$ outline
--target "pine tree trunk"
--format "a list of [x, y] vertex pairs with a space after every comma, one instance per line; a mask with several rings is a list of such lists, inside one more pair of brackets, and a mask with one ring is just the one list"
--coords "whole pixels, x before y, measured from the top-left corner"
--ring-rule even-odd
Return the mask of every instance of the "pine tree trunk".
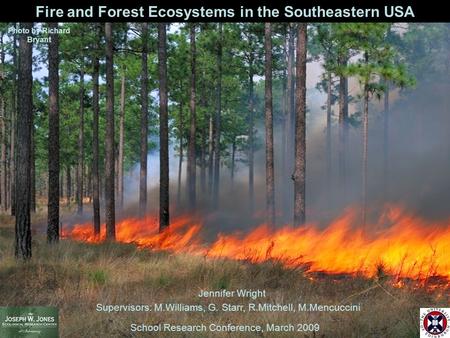
[[64, 191], [64, 183], [63, 185], [64, 179], [64, 170], [60, 170], [59, 181], [60, 186], [60, 190], [59, 195], [60, 201], [65, 198]]
[[274, 160], [273, 137], [273, 114], [272, 91], [272, 38], [271, 23], [265, 23], [265, 118], [266, 148], [266, 204], [268, 220], [268, 224], [273, 226], [275, 223], [275, 200], [274, 177]]
[[200, 165], [200, 190], [201, 188], [202, 197], [204, 197], [206, 192], [206, 152], [207, 154], [206, 147], [206, 128], [202, 128], [201, 133], [201, 144]]
[[158, 51], [159, 85], [160, 117], [160, 218], [159, 231], [161, 232], [169, 226], [169, 150], [168, 119], [168, 105], [167, 82], [167, 62], [166, 31], [166, 23], [158, 23]]
[[124, 134], [125, 112], [125, 73], [126, 69], [124, 66], [122, 70], [121, 83], [120, 109], [119, 132], [119, 139], [118, 162], [118, 189], [117, 187], [118, 195], [118, 204], [120, 211], [123, 207], [123, 185], [124, 179], [123, 175], [124, 175], [123, 171], [124, 161]]
[[[344, 102], [344, 108], [343, 115], [344, 113], [343, 124], [343, 150], [344, 148], [343, 155], [343, 177], [344, 189], [346, 189], [347, 183], [347, 153], [349, 138], [349, 117], [348, 110], [349, 106], [348, 101], [349, 103], [348, 81], [348, 77], [344, 77], [344, 97], [343, 95]], [[345, 60], [344, 67], [348, 66], [347, 65], [347, 57]]]
[[344, 138], [344, 134], [345, 112], [344, 114], [345, 106], [345, 78], [342, 74], [339, 77], [339, 105], [338, 126], [339, 124], [338, 136], [339, 140], [338, 145], [338, 156], [339, 168], [338, 173], [339, 171], [339, 178], [340, 184], [345, 190], [345, 153]]
[[[60, 172], [59, 145], [59, 38], [58, 34], [52, 34], [48, 48], [49, 80], [49, 125], [48, 148], [48, 177], [49, 181], [48, 188], [48, 216], [47, 239], [49, 243], [59, 242], [59, 193], [60, 187], [59, 176]], [[49, 28], [53, 29], [57, 28], [57, 23], [49, 23]]]
[[105, 23], [106, 57], [106, 125], [105, 148], [105, 208], [106, 236], [108, 240], [115, 240], [115, 187], [114, 156], [114, 79], [113, 44], [112, 23]]
[[35, 132], [33, 114], [32, 117], [32, 121], [30, 127], [31, 142], [30, 157], [30, 172], [31, 182], [30, 184], [31, 194], [30, 209], [32, 213], [36, 213], [36, 178], [35, 157]]
[[89, 202], [90, 203], [92, 203], [92, 167], [87, 165], [86, 167], [87, 169], [87, 180], [86, 195], [88, 196]]
[[[83, 173], [84, 181], [83, 179], [84, 184], [82, 188], [83, 188], [83, 195], [84, 197], [88, 197], [89, 192], [87, 191], [89, 190], [88, 186], [89, 182], [88, 183], [89, 177], [89, 169], [87, 165], [84, 165], [83, 168]], [[117, 186], [117, 185], [118, 184], [114, 185]]]
[[1, 93], [0, 96], [0, 137], [1, 137], [0, 141], [1, 145], [0, 166], [0, 201], [1, 210], [5, 212], [7, 209], [7, 165], [6, 152], [7, 142], [5, 114], [5, 106], [4, 102], [3, 93]]
[[254, 84], [253, 79], [254, 75], [253, 64], [253, 56], [250, 60], [249, 69], [249, 120], [248, 141], [249, 147], [248, 151], [249, 171], [249, 208], [250, 214], [253, 214], [254, 208]]
[[17, 52], [17, 37], [14, 33], [13, 40], [12, 56], [13, 62], [13, 69], [12, 73], [13, 75], [11, 104], [12, 102], [11, 119], [11, 125], [10, 148], [10, 173], [11, 177], [10, 188], [10, 199], [11, 215], [15, 217], [16, 206], [15, 202], [16, 190], [15, 180], [16, 164], [16, 134], [17, 130], [16, 126], [17, 106], [17, 87], [18, 89], [17, 76], [18, 63]]
[[389, 189], [389, 113], [390, 115], [389, 108], [389, 84], [388, 80], [385, 80], [384, 103], [383, 126], [383, 176], [384, 196], [385, 200], [388, 199]]
[[[368, 114], [369, 110], [369, 78], [366, 78], [364, 84], [363, 92], [364, 96], [363, 105], [363, 129], [362, 134], [363, 143], [362, 166], [362, 225], [365, 226], [366, 224], [367, 208], [367, 189], [368, 157], [368, 128], [369, 118]], [[367, 51], [364, 55], [365, 64], [368, 64], [368, 56]]]
[[[31, 224], [30, 214], [31, 192], [31, 126], [33, 118], [32, 85], [32, 53], [33, 45], [26, 40], [30, 34], [21, 34], [19, 38], [19, 47], [18, 96], [17, 135], [17, 162], [15, 174], [16, 190], [16, 197], [15, 205], [16, 209], [15, 230], [15, 256], [18, 258], [27, 259], [31, 258], [32, 253], [31, 246]], [[20, 26], [31, 33], [32, 23], [24, 23]]]
[[[200, 168], [200, 184], [201, 194], [204, 198], [206, 191], [206, 128], [202, 127], [201, 130], [201, 137]], [[202, 92], [201, 96], [200, 103], [205, 112], [207, 111], [206, 88], [205, 80], [203, 81], [202, 88]], [[203, 78], [205, 78], [205, 73], [203, 70]]]
[[190, 128], [188, 148], [188, 162], [187, 166], [188, 182], [188, 200], [189, 206], [193, 211], [196, 206], [196, 62], [195, 25], [191, 23], [190, 30], [191, 58], [190, 101]]
[[220, 174], [220, 154], [221, 122], [222, 98], [221, 99], [222, 91], [222, 75], [223, 33], [223, 24], [219, 22], [219, 40], [217, 48], [217, 75], [218, 79], [217, 90], [217, 109], [215, 117], [215, 124], [214, 129], [215, 133], [214, 148], [214, 168], [213, 191], [213, 206], [217, 209], [219, 202]]
[[363, 200], [362, 215], [362, 221], [363, 227], [366, 223], [367, 201], [367, 181], [368, 159], [368, 108], [369, 92], [367, 82], [364, 87], [364, 96], [363, 119], [363, 160], [362, 167], [363, 165], [362, 174], [362, 196]]
[[[115, 197], [116, 205], [118, 202], [118, 185], [119, 177], [118, 173], [119, 167], [119, 158], [118, 154], [119, 150], [117, 146], [115, 146], [115, 174], [116, 172], [115, 179]], [[119, 126], [120, 124], [120, 110], [119, 112]], [[120, 125], [119, 127], [119, 135], [120, 133]]]
[[[343, 196], [345, 196], [345, 192], [347, 188], [346, 179], [346, 153], [348, 134], [348, 78], [341, 74], [339, 77], [339, 117], [338, 121], [339, 125], [339, 148], [338, 152], [339, 164], [339, 175], [340, 183], [342, 187], [344, 192]], [[339, 62], [342, 67], [346, 67], [347, 63], [347, 56], [341, 56]]]
[[180, 205], [181, 203], [181, 198], [182, 166], [184, 153], [183, 144], [183, 132], [184, 128], [183, 113], [183, 106], [182, 102], [180, 102], [179, 107], [179, 160], [178, 173], [177, 194], [177, 204]]
[[287, 141], [287, 151], [286, 158], [288, 162], [287, 167], [288, 172], [292, 172], [293, 170], [292, 160], [289, 160], [293, 154], [294, 148], [295, 121], [295, 109], [295, 45], [295, 31], [294, 27], [291, 23], [289, 29], [288, 54], [288, 61], [287, 80], [288, 102], [288, 125], [289, 125]]
[[326, 162], [327, 198], [328, 207], [331, 207], [331, 194], [332, 172], [332, 160], [331, 137], [331, 109], [332, 103], [331, 105], [332, 93], [332, 74], [328, 70], [327, 75], [327, 89], [326, 118], [327, 123], [326, 128]]
[[[6, 121], [6, 117], [4, 91], [0, 92], [0, 142], [1, 146], [0, 155], [0, 210], [5, 211], [7, 210], [7, 165], [6, 150], [7, 144]], [[2, 83], [0, 87], [4, 88], [3, 82], [5, 74], [4, 72], [5, 56], [3, 38], [3, 31], [0, 37], [0, 60], [1, 64], [0, 75], [1, 79], [0, 80]]]
[[[7, 152], [7, 156], [6, 175], [6, 190], [5, 195], [6, 199], [5, 204], [6, 210], [9, 210], [10, 206], [10, 188], [11, 176], [11, 172], [9, 171], [11, 158], [9, 152]], [[7, 137], [9, 142], [9, 131], [8, 129], [8, 133]]]
[[231, 149], [231, 164], [230, 173], [231, 183], [232, 189], [234, 185], [235, 167], [235, 161], [236, 143], [236, 137], [234, 137], [232, 142]]
[[80, 78], [79, 107], [80, 117], [79, 124], [78, 153], [78, 157], [77, 182], [77, 213], [82, 215], [83, 211], [83, 201], [84, 195], [83, 191], [84, 181], [84, 68], [83, 70], [84, 65], [82, 65], [80, 71]]
[[66, 181], [67, 186], [66, 187], [67, 201], [67, 205], [70, 205], [71, 201], [72, 193], [72, 186], [71, 173], [71, 169], [69, 164], [66, 169]]
[[6, 191], [7, 191], [6, 184], [6, 168], [7, 170], [6, 161], [6, 141], [7, 143], [6, 134], [5, 111], [5, 107], [3, 99], [3, 95], [1, 95], [0, 100], [0, 141], [1, 145], [0, 166], [0, 210], [5, 212], [7, 207], [6, 200], [7, 202]]
[[208, 151], [208, 189], [207, 191], [209, 195], [212, 195], [213, 184], [214, 174], [214, 153], [215, 149], [214, 142], [215, 138], [214, 127], [214, 120], [212, 114], [210, 114], [209, 121], [209, 130]]
[[[288, 139], [287, 131], [289, 127], [288, 122], [288, 103], [287, 80], [287, 72], [288, 38], [286, 27], [284, 27], [285, 31], [283, 33], [283, 60], [282, 65], [283, 69], [282, 78], [282, 110], [281, 133], [281, 164], [280, 169], [281, 175], [279, 175], [280, 179], [281, 188], [282, 194], [281, 193], [282, 205], [284, 206], [288, 205], [289, 201], [289, 197], [286, 191], [288, 191], [289, 176], [287, 173], [287, 137]], [[282, 213], [285, 208], [281, 208]], [[283, 219], [284, 221], [284, 214], [282, 214]]]
[[295, 134], [295, 166], [293, 178], [294, 180], [294, 225], [299, 226], [305, 223], [305, 193], [306, 171], [306, 85], [306, 76], [307, 34], [307, 23], [299, 23], [298, 28], [297, 36], [296, 85], [296, 105]]
[[[99, 181], [99, 194], [100, 206], [104, 205], [105, 203], [105, 179], [104, 175], [101, 175]], [[104, 165], [104, 160], [103, 163]]]
[[76, 203], [76, 196], [77, 192], [76, 185], [76, 180], [78, 167], [76, 164], [73, 170], [71, 169], [74, 175], [74, 179], [71, 180], [72, 186], [71, 184], [71, 189], [74, 194], [75, 201]]
[[141, 217], [146, 216], [147, 200], [147, 166], [148, 144], [148, 23], [143, 23], [141, 36], [142, 40], [141, 69], [141, 119], [140, 142], [140, 169], [139, 202], [139, 212]]

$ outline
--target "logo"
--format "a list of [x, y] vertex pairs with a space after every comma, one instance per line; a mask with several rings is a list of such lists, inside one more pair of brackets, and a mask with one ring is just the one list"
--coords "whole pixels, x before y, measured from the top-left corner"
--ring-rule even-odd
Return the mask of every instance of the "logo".
[[36, 337], [57, 338], [59, 337], [58, 330], [58, 309], [54, 307], [29, 306], [31, 307], [0, 307], [0, 337], [5, 338], [12, 338], [21, 337], [32, 338]]
[[450, 308], [420, 308], [420, 338], [430, 337], [437, 338], [442, 338], [446, 337], [450, 338], [450, 329], [448, 321], [450, 320]]

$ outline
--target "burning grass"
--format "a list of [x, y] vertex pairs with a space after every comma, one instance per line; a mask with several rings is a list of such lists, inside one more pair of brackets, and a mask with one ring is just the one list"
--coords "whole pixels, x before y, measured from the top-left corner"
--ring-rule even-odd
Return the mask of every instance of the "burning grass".
[[[431, 223], [406, 212], [400, 208], [388, 207], [376, 223], [367, 225], [366, 230], [356, 226], [359, 216], [356, 209], [349, 209], [323, 230], [314, 224], [296, 228], [288, 226], [273, 230], [263, 224], [246, 233], [218, 234], [217, 238], [211, 242], [205, 241], [202, 235], [203, 226], [200, 220], [187, 216], [176, 218], [165, 233], [159, 234], [156, 218], [137, 219], [133, 218], [124, 219], [116, 225], [117, 241], [136, 244], [139, 248], [148, 248], [153, 250], [186, 253], [213, 258], [225, 258], [259, 263], [271, 260], [291, 268], [301, 267], [312, 273], [324, 272], [335, 275], [346, 274], [372, 277], [380, 274], [380, 270], [396, 278], [395, 285], [399, 286], [414, 281], [420, 286], [436, 287], [449, 286], [450, 274], [450, 231], [449, 222], [437, 222]], [[87, 223], [64, 229], [62, 236], [88, 242], [101, 242], [105, 236], [104, 225], [100, 237], [94, 236], [92, 225]]]
[[[13, 235], [12, 224], [3, 224], [0, 231], [0, 285], [1, 305], [52, 305], [60, 308], [61, 337], [135, 337], [130, 331], [130, 323], [153, 324], [163, 322], [184, 324], [191, 323], [248, 324], [281, 323], [319, 323], [321, 328], [318, 337], [348, 337], [353, 333], [358, 336], [391, 337], [418, 337], [418, 307], [449, 305], [449, 293], [442, 289], [418, 288], [405, 282], [401, 288], [395, 287], [395, 278], [385, 273], [384, 267], [378, 266], [378, 274], [370, 278], [363, 275], [336, 274], [332, 275], [323, 272], [305, 273], [305, 266], [286, 267], [281, 260], [271, 259], [256, 264], [245, 260], [233, 260], [184, 252], [174, 254], [170, 251], [139, 250], [134, 244], [106, 243], [91, 244], [65, 239], [57, 246], [49, 247], [41, 235], [34, 236], [34, 246], [33, 259], [26, 263], [18, 263], [12, 258], [13, 246]], [[287, 313], [279, 312], [263, 313], [259, 312], [251, 313], [230, 312], [226, 313], [186, 313], [182, 312], [146, 313], [102, 313], [95, 310], [97, 304], [150, 304], [164, 302], [173, 302], [189, 304], [205, 304], [211, 301], [195, 297], [199, 290], [215, 290], [224, 288], [232, 290], [242, 288], [267, 290], [266, 302], [336, 304], [361, 303], [361, 312], [309, 312]], [[246, 304], [248, 299], [214, 299], [217, 304], [227, 301]], [[261, 336], [286, 337], [290, 334], [265, 334]], [[217, 334], [219, 338], [230, 334]]]

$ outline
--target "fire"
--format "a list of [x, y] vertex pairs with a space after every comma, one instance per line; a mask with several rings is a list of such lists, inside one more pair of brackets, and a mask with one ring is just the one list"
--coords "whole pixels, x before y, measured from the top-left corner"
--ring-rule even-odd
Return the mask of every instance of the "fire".
[[[304, 266], [308, 272], [323, 272], [331, 274], [360, 274], [370, 277], [376, 275], [381, 266], [384, 272], [397, 277], [396, 285], [403, 286], [401, 278], [409, 278], [422, 281], [434, 277], [450, 281], [450, 222], [429, 222], [397, 207], [388, 207], [376, 223], [368, 225], [363, 229], [356, 226], [359, 216], [356, 208], [349, 209], [324, 229], [315, 224], [308, 224], [298, 228], [287, 225], [277, 229], [272, 229], [263, 224], [246, 233], [219, 234], [213, 242], [205, 242], [202, 237], [202, 223], [192, 217], [187, 216], [175, 218], [166, 232], [159, 234], [157, 219], [148, 217], [144, 219], [131, 218], [120, 221], [116, 226], [117, 242], [134, 243], [139, 247], [155, 250], [168, 250], [172, 252], [187, 252], [200, 255], [258, 262], [276, 260], [289, 267]], [[64, 228], [62, 236], [89, 242], [99, 242], [105, 238], [104, 225], [99, 238], [94, 236], [92, 224], [83, 224]]]
[[[116, 224], [116, 240], [125, 243], [132, 243], [142, 248], [177, 251], [190, 251], [189, 246], [193, 249], [198, 247], [200, 243], [200, 238], [198, 235], [201, 229], [201, 224], [193, 224], [189, 217], [180, 217], [174, 220], [168, 229], [162, 234], [158, 232], [159, 227], [157, 218], [147, 217], [142, 219], [134, 218], [130, 218], [124, 219]], [[106, 231], [105, 224], [102, 224], [100, 235], [96, 236], [93, 230], [93, 225], [89, 223], [77, 224], [69, 229], [63, 227], [62, 234], [62, 238], [72, 238], [76, 240], [92, 243], [98, 243], [104, 241], [106, 237]]]

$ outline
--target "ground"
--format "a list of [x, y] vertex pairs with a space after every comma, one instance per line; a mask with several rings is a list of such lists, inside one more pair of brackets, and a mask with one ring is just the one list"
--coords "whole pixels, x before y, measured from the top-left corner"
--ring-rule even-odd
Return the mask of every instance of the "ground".
[[[382, 273], [375, 277], [308, 275], [301, 269], [286, 269], [277, 262], [258, 264], [177, 254], [164, 253], [138, 249], [133, 245], [108, 243], [97, 245], [65, 240], [54, 246], [48, 246], [43, 235], [35, 232], [33, 239], [33, 257], [29, 263], [17, 262], [13, 256], [13, 218], [0, 215], [0, 305], [41, 305], [58, 307], [60, 312], [60, 337], [138, 337], [142, 336], [181, 337], [212, 337], [211, 333], [198, 333], [190, 335], [164, 333], [155, 335], [134, 333], [129, 330], [132, 323], [154, 324], [167, 322], [180, 324], [209, 323], [259, 324], [272, 323], [278, 324], [319, 323], [320, 331], [313, 333], [259, 333], [260, 337], [419, 337], [419, 307], [444, 306], [450, 302], [449, 290], [410, 287], [394, 288], [392, 279]], [[160, 303], [209, 304], [212, 300], [220, 307], [222, 302], [247, 305], [250, 300], [237, 298], [207, 300], [198, 298], [197, 293], [201, 290], [229, 289], [257, 289], [266, 290], [267, 298], [255, 302], [280, 303], [361, 304], [361, 312], [250, 312], [195, 312], [105, 313], [96, 311], [97, 304], [149, 304]], [[219, 333], [213, 337], [241, 337], [235, 333]], [[33, 221], [38, 222], [46, 219], [38, 214]], [[241, 334], [242, 337], [254, 337], [256, 334]]]

